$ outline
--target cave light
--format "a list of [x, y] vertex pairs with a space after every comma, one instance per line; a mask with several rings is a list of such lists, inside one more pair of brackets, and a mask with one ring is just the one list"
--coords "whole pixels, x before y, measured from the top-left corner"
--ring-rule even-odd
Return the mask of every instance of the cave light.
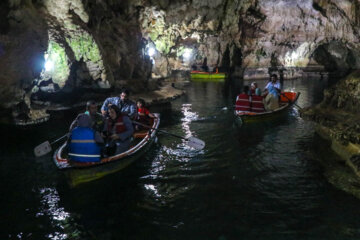
[[54, 68], [54, 61], [52, 61], [51, 56], [50, 58], [49, 54], [46, 53], [44, 56], [45, 60], [44, 67], [46, 72], [49, 72], [53, 70]]
[[192, 54], [192, 49], [188, 48], [187, 47], [184, 51], [184, 52], [183, 56], [184, 60], [189, 60], [191, 58]]
[[155, 52], [155, 49], [153, 47], [149, 47], [148, 50], [148, 54], [150, 57], [154, 56]]
[[48, 72], [53, 70], [54, 68], [54, 62], [49, 59], [50, 60], [46, 60], [45, 63], [45, 71], [47, 71]]

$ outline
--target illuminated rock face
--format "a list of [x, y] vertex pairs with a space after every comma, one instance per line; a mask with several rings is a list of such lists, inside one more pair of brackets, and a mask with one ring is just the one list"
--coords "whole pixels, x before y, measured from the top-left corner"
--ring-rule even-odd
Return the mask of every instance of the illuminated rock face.
[[[222, 66], [226, 68], [240, 67], [245, 68], [260, 68], [272, 66], [297, 67], [304, 67], [314, 64], [321, 64], [326, 67], [349, 68], [360, 68], [360, 61], [347, 61], [348, 55], [354, 59], [359, 59], [359, 26], [360, 10], [358, 1], [332, 1], [308, 0], [296, 1], [286, 0], [280, 1], [250, 0], [248, 1], [192, 1], [192, 3], [180, 2], [163, 4], [163, 1], [152, 1], [153, 5], [145, 7], [141, 13], [140, 17], [143, 35], [156, 46], [159, 53], [155, 58], [155, 71], [162, 75], [169, 74], [160, 70], [164, 61], [160, 58], [166, 58], [169, 65], [168, 69], [174, 69], [177, 61], [183, 63], [178, 65], [188, 67], [184, 59], [177, 57], [177, 50], [182, 46], [186, 46], [194, 50], [190, 64], [201, 64], [206, 56], [209, 66]], [[319, 47], [322, 51], [316, 51]], [[324, 53], [327, 57], [323, 57]]]
[[[359, 33], [360, 18], [358, 1], [312, 0], [244, 0], [240, 1], [206, 0], [181, 1], [158, 0], [151, 1], [109, 0], [40, 0], [26, 1], [10, 0], [0, 2], [0, 62], [1, 70], [0, 109], [13, 109], [14, 116], [25, 115], [29, 117], [42, 115], [31, 106], [40, 103], [47, 105], [65, 98], [68, 102], [71, 97], [62, 97], [61, 92], [68, 93], [78, 88], [100, 88], [119, 87], [127, 85], [137, 90], [145, 90], [149, 77], [166, 77], [174, 70], [189, 70], [192, 66], [201, 65], [205, 60], [210, 68], [218, 66], [224, 70], [250, 77], [266, 76], [268, 67], [305, 67], [311, 65], [321, 65], [327, 70], [346, 70], [352, 68], [360, 68]], [[149, 49], [154, 49], [153, 55], [149, 57]]]
[[[76, 93], [76, 89], [97, 89], [115, 87], [121, 87], [130, 83], [134, 89], [145, 89], [146, 82], [151, 73], [151, 62], [142, 49], [143, 40], [140, 33], [136, 8], [125, 1], [65, 0], [19, 1], [12, 0], [1, 2], [0, 45], [0, 65], [2, 72], [0, 79], [0, 115], [8, 114], [9, 108], [18, 124], [34, 123], [46, 120], [49, 116], [44, 112], [48, 106], [56, 103], [61, 105], [65, 102], [70, 105], [79, 101], [86, 101], [87, 94], [80, 96]], [[8, 122], [8, 116], [0, 118], [0, 122]]]

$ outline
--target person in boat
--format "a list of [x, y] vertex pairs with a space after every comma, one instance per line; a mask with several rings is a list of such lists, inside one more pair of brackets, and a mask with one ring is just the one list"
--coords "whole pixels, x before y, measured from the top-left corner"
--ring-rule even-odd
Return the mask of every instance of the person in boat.
[[279, 108], [279, 99], [281, 91], [281, 87], [276, 74], [272, 74], [271, 77], [270, 81], [268, 83], [265, 88], [263, 95], [265, 97], [264, 101], [265, 109], [268, 111], [272, 111], [278, 108]]
[[247, 85], [243, 87], [243, 89], [242, 93], [238, 95], [236, 99], [235, 110], [238, 111], [250, 111], [251, 104], [250, 103], [249, 86], [247, 86]]
[[136, 116], [136, 106], [134, 102], [129, 99], [129, 92], [127, 89], [123, 88], [121, 91], [119, 96], [107, 98], [104, 102], [101, 108], [101, 112], [103, 116], [107, 116], [109, 108], [110, 105], [114, 105], [118, 107], [120, 109], [121, 113], [127, 114], [133, 120]]
[[[96, 131], [100, 133], [103, 131], [105, 120], [103, 116], [98, 112], [98, 108], [96, 102], [92, 100], [90, 101], [88, 101], [86, 105], [86, 109], [85, 114], [87, 114], [90, 116], [92, 123], [92, 128]], [[70, 126], [70, 131], [74, 129], [74, 128], [78, 126], [78, 118], [76, 118], [72, 123]]]
[[203, 71], [208, 72], [209, 68], [207, 65], [207, 57], [205, 57], [203, 62], [201, 68]]
[[256, 82], [252, 82], [250, 88], [251, 95], [254, 96], [254, 95], [259, 96], [261, 95], [261, 89], [259, 88], [257, 83]]
[[[142, 99], [138, 99], [137, 102], [137, 114], [136, 121], [145, 125], [149, 125], [150, 121], [150, 118], [155, 118], [155, 115], [153, 114], [145, 107], [146, 105], [145, 101]], [[143, 126], [139, 125], [135, 125], [135, 129], [138, 130], [146, 129]]]
[[77, 125], [71, 132], [68, 141], [68, 153], [70, 161], [81, 162], [97, 162], [101, 161], [101, 156], [102, 148], [104, 141], [99, 132], [95, 131], [92, 127], [92, 122], [91, 117], [87, 114], [83, 113], [78, 115], [77, 120]]
[[[120, 109], [115, 105], [110, 105], [108, 111], [109, 109], [109, 116], [106, 121], [103, 135], [106, 139], [106, 144], [108, 149], [114, 149], [115, 155], [123, 152], [127, 151], [130, 147], [131, 138], [134, 132], [134, 129], [131, 121], [127, 114], [121, 113]], [[108, 155], [112, 155], [112, 152], [108, 152]]]

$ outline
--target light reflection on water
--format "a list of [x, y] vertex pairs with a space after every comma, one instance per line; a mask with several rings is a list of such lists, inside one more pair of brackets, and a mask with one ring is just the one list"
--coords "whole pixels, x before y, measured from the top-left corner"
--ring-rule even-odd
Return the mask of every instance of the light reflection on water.
[[[41, 188], [40, 191], [42, 207], [38, 213], [37, 212], [36, 217], [46, 215], [51, 218], [51, 222], [55, 227], [59, 227], [64, 230], [64, 224], [69, 217], [70, 217], [70, 213], [66, 212], [64, 208], [59, 206], [60, 197], [56, 189], [52, 188]], [[65, 233], [57, 232], [53, 232], [55, 233], [51, 233], [46, 236], [50, 239], [55, 240], [63, 240], [68, 239], [68, 235]]]

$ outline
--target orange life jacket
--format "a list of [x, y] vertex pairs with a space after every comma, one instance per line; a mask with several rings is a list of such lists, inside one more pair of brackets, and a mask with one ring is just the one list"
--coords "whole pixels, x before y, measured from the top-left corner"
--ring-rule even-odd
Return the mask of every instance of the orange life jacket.
[[239, 94], [237, 98], [235, 110], [240, 111], [250, 111], [250, 106], [249, 95], [247, 94], [241, 93], [243, 94]]
[[111, 120], [109, 120], [108, 125], [108, 132], [114, 134], [118, 134], [126, 131], [126, 128], [123, 121], [123, 117], [121, 114], [117, 119], [115, 123]]
[[261, 96], [252, 95], [251, 107], [251, 111], [254, 112], [264, 112], [265, 110], [263, 102], [263, 97]]

